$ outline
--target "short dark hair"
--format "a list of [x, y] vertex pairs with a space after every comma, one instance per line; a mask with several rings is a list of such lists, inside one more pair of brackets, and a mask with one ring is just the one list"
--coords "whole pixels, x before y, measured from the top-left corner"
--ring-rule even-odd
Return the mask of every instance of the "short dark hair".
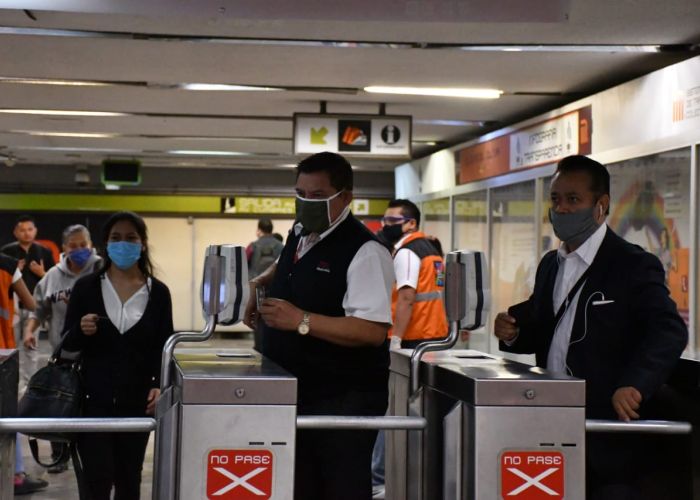
[[16, 219], [14, 227], [16, 228], [20, 223], [26, 222], [30, 222], [34, 224], [36, 227], [36, 223], [35, 218], [31, 216], [26, 214], [22, 214], [24, 215], [21, 215]]
[[154, 275], [154, 267], [150, 258], [147, 230], [145, 222], [138, 214], [128, 211], [121, 211], [113, 214], [107, 221], [104, 226], [103, 231], [104, 264], [101, 271], [103, 274], [111, 266], [112, 262], [106, 250], [111, 230], [115, 224], [121, 221], [128, 221], [134, 226], [141, 240], [143, 247], [138, 263], [138, 267], [146, 277], [150, 277]]
[[389, 202], [388, 208], [394, 208], [399, 207], [401, 208], [401, 212], [404, 217], [410, 218], [415, 220], [417, 226], [421, 226], [420, 225], [421, 214], [419, 209], [416, 204], [406, 199], [396, 199]]
[[342, 156], [338, 154], [330, 152], [321, 152], [308, 157], [298, 163], [296, 171], [296, 179], [302, 173], [313, 173], [321, 171], [328, 173], [331, 186], [338, 191], [346, 190], [353, 191], [353, 172], [350, 163]]
[[272, 233], [273, 229], [273, 225], [272, 221], [268, 218], [261, 218], [258, 222], [258, 229], [263, 232], [263, 233], [268, 234]]
[[593, 192], [597, 199], [606, 194], [610, 195], [610, 176], [605, 166], [594, 160], [582, 155], [572, 155], [564, 158], [558, 163], [556, 171], [562, 174], [574, 172], [585, 172], [591, 179], [590, 189]]

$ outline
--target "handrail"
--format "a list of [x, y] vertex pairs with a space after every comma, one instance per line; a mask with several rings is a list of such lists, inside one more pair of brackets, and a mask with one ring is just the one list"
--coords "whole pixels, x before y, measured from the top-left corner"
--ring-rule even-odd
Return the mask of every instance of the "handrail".
[[419, 430], [424, 429], [427, 425], [426, 419], [421, 417], [389, 416], [330, 416], [302, 415], [297, 417], [297, 429], [316, 429], [367, 430]]
[[208, 340], [213, 333], [216, 325], [216, 316], [207, 316], [206, 324], [203, 330], [199, 332], [183, 332], [175, 333], [167, 339], [162, 352], [161, 367], [161, 390], [162, 392], [170, 386], [171, 362], [176, 345], [183, 341], [198, 342], [203, 342]]
[[449, 324], [449, 333], [447, 337], [439, 341], [430, 341], [419, 344], [415, 349], [411, 356], [410, 385], [412, 394], [416, 394], [420, 386], [419, 378], [420, 368], [420, 362], [423, 355], [427, 352], [446, 350], [452, 348], [457, 342], [459, 335], [459, 321], [451, 321]]
[[620, 421], [591, 419], [587, 419], [585, 423], [586, 432], [637, 433], [668, 434], [690, 434], [692, 431], [692, 425], [687, 422], [670, 421], [660, 420], [642, 420], [626, 422]]
[[110, 432], [114, 433], [143, 432], [150, 432], [156, 428], [156, 420], [152, 418], [15, 418], [0, 418], [0, 433], [21, 433], [40, 432], [63, 433]]

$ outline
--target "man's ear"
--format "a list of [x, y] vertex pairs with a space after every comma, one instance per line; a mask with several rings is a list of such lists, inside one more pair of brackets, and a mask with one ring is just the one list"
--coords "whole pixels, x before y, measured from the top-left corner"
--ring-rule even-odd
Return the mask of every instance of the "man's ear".
[[346, 190], [340, 195], [343, 200], [344, 204], [348, 205], [352, 202], [353, 198], [353, 191], [349, 190]]

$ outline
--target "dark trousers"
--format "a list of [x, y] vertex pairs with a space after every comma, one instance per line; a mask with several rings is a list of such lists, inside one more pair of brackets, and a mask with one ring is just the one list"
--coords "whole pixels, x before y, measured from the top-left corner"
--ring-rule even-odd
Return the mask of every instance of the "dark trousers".
[[84, 486], [88, 491], [86, 497], [90, 500], [110, 500], [111, 487], [114, 487], [114, 500], [139, 500], [142, 469], [149, 433], [129, 433], [105, 434], [84, 434], [78, 438], [77, 447], [84, 472]]
[[[372, 453], [377, 431], [339, 430], [297, 430], [295, 482], [295, 500], [370, 500], [372, 496], [371, 471], [371, 461]], [[299, 413], [307, 415], [329, 415], [384, 416], [387, 406], [387, 393], [383, 391], [377, 392], [366, 392], [352, 391], [343, 393], [335, 397], [311, 402], [299, 403]]]

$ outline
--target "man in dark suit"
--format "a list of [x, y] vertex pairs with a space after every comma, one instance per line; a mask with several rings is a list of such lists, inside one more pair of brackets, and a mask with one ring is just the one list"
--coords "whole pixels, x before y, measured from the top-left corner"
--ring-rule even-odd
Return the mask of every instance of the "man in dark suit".
[[[569, 156], [559, 163], [550, 187], [551, 199], [550, 217], [555, 233], [562, 243], [559, 249], [546, 254], [539, 264], [533, 294], [528, 300], [496, 315], [494, 332], [503, 351], [536, 355], [537, 365], [555, 373], [572, 375], [586, 380], [586, 414], [588, 418], [631, 420], [641, 418], [654, 394], [667, 379], [687, 343], [688, 331], [665, 287], [663, 266], [655, 256], [617, 236], [605, 223], [610, 203], [610, 178], [605, 166], [584, 156]], [[596, 435], [587, 438], [587, 485], [590, 498], [635, 498], [635, 476], [639, 476], [639, 449], [619, 436]]]

